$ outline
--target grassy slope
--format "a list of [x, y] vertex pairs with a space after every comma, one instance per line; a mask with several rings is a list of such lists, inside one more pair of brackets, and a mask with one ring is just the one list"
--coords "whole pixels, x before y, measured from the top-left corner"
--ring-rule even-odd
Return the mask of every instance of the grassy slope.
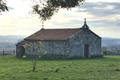
[[4, 56], [6, 57], [0, 57], [0, 80], [120, 80], [120, 56], [118, 57], [105, 57], [101, 59], [91, 59], [73, 60], [50, 60], [52, 61], [44, 60], [38, 61], [37, 67], [37, 71], [35, 72], [31, 72], [32, 66], [32, 62], [28, 60], [23, 60], [17, 59], [14, 57], [8, 56]]

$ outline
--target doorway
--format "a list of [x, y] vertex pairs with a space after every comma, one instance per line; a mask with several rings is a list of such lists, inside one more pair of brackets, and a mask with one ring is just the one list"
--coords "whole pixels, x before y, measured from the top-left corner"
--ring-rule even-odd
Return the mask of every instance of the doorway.
[[89, 57], [89, 46], [90, 45], [86, 44], [84, 46], [84, 57], [87, 58]]
[[25, 50], [24, 46], [20, 46], [19, 49], [20, 53], [19, 51], [19, 56], [22, 57], [25, 55]]

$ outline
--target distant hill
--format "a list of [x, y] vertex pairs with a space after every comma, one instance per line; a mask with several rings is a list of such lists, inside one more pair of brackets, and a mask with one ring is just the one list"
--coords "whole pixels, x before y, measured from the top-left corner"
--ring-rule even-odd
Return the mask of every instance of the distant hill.
[[0, 36], [0, 43], [3, 43], [1, 42], [6, 43], [4, 42], [12, 43], [16, 43], [20, 41], [25, 37], [23, 36]]
[[0, 50], [6, 49], [7, 50], [15, 49], [15, 47], [16, 43], [22, 40], [23, 40], [24, 37], [22, 36], [0, 36]]
[[120, 44], [120, 39], [110, 38], [102, 38], [102, 46], [106, 47], [113, 46], [119, 46]]

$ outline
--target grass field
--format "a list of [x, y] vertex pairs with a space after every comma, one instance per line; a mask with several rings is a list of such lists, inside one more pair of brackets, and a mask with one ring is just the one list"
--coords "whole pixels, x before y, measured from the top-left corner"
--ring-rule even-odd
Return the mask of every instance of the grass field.
[[1, 56], [0, 59], [0, 80], [120, 80], [120, 56], [107, 56], [103, 58], [99, 59], [90, 59], [72, 60], [41, 60], [37, 62], [37, 70], [36, 72], [32, 72], [32, 61], [23, 59], [16, 59], [15, 57], [9, 56]]

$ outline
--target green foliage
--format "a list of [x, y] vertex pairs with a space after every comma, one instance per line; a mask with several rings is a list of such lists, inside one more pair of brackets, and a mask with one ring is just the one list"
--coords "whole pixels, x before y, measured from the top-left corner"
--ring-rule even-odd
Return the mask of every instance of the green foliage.
[[40, 7], [41, 3], [40, 5], [38, 4], [34, 6], [33, 7], [33, 11], [39, 15], [41, 19], [41, 20], [45, 21], [49, 19], [53, 16], [56, 11], [57, 13], [60, 8], [68, 8], [66, 9], [72, 8], [76, 6], [79, 6], [81, 2], [85, 1], [83, 0], [47, 0], [45, 5], [44, 3], [42, 6], [45, 6], [41, 9]]
[[90, 59], [72, 60], [39, 60], [37, 63], [37, 70], [36, 72], [32, 72], [31, 70], [32, 68], [31, 61], [23, 59], [16, 59], [15, 57], [9, 56], [1, 56], [0, 59], [0, 79], [3, 80], [120, 80], [120, 56], [107, 56], [103, 58], [95, 59]]

